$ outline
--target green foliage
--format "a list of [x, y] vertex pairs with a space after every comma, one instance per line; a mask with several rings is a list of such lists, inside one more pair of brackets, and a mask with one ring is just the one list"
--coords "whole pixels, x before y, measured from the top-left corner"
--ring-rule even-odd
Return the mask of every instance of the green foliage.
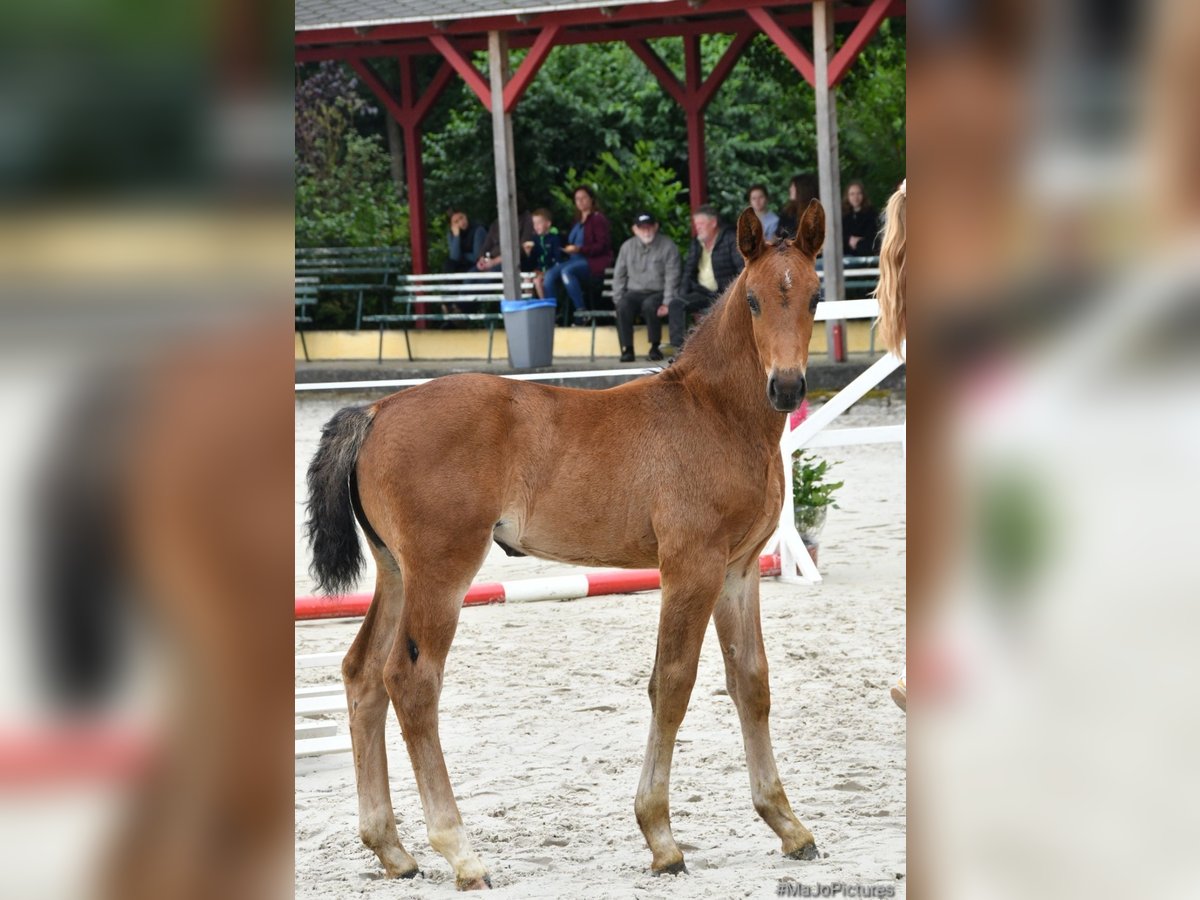
[[849, 70], [838, 88], [839, 145], [843, 188], [851, 178], [863, 179], [871, 204], [880, 210], [904, 177], [906, 161], [906, 46], [902, 26], [891, 19], [884, 19], [878, 32]]
[[[528, 88], [513, 116], [518, 201], [522, 211], [550, 205], [561, 230], [575, 213], [568, 194], [579, 181], [596, 183], [602, 208], [613, 223], [615, 244], [626, 234], [630, 216], [643, 205], [659, 216], [664, 231], [683, 246], [690, 235], [687, 134], [684, 115], [625, 42], [555, 46]], [[373, 244], [406, 243], [406, 218], [389, 184], [386, 144], [355, 147], [357, 172], [350, 165], [351, 135], [383, 135], [383, 110], [370, 103], [348, 69], [326, 70], [299, 103], [307, 78], [298, 85], [298, 142], [311, 166], [297, 171], [297, 235], [304, 243]], [[745, 192], [752, 182], [768, 185], [774, 210], [783, 206], [790, 177], [816, 170], [815, 94], [766, 35], [755, 36], [705, 110], [709, 199], [730, 223], [746, 205]], [[842, 183], [861, 178], [874, 205], [880, 207], [905, 173], [905, 20], [887, 18], [837, 88]], [[463, 207], [474, 221], [487, 227], [497, 217], [490, 114], [460, 79], [453, 80], [430, 112], [423, 129], [423, 158], [431, 265], [440, 269], [446, 255], [446, 210]], [[651, 40], [651, 46], [682, 81], [684, 50], [680, 37]], [[703, 72], [708, 75], [729, 46], [731, 35], [705, 35], [700, 42]], [[319, 105], [334, 93], [338, 78], [347, 79], [356, 95], [329, 110]], [[431, 56], [418, 59], [419, 79], [426, 84], [442, 61]], [[795, 32], [801, 45], [811, 45], [811, 33], [806, 28]], [[392, 62], [380, 63], [381, 76], [394, 80]], [[837, 40], [843, 42], [853, 25], [838, 25]], [[486, 53], [473, 58], [480, 71], [486, 70]], [[524, 52], [511, 54], [516, 67]]]
[[377, 135], [367, 137], [351, 132], [346, 135], [342, 153], [321, 176], [299, 167], [296, 182], [296, 244], [305, 247], [345, 247], [396, 246], [407, 252], [409, 244], [408, 210], [398, 199], [390, 173], [389, 156]]
[[839, 464], [823, 460], [813, 454], [806, 454], [800, 451], [793, 455], [793, 500], [796, 507], [812, 507], [821, 508], [829, 506], [838, 507], [832, 496], [844, 485], [844, 481], [826, 482], [825, 477], [831, 466]]
[[645, 141], [637, 141], [632, 151], [602, 152], [597, 163], [580, 176], [572, 166], [567, 171], [564, 185], [550, 188], [560, 222], [570, 221], [574, 216], [573, 190], [580, 184], [590, 185], [596, 193], [599, 204], [612, 225], [613, 241], [616, 249], [628, 235], [634, 216], [643, 210], [654, 214], [660, 223], [660, 230], [685, 251], [690, 237], [689, 209], [681, 198], [683, 189], [674, 171], [654, 163], [650, 146]]
[[793, 455], [793, 493], [795, 521], [801, 536], [814, 539], [824, 524], [828, 507], [839, 508], [832, 496], [844, 485], [844, 481], [826, 482], [825, 477], [830, 467], [837, 464], [800, 451]]

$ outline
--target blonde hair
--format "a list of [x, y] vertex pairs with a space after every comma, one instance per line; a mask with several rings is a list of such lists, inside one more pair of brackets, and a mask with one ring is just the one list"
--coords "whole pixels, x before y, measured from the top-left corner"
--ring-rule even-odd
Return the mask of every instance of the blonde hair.
[[884, 347], [896, 356], [902, 358], [902, 344], [906, 337], [906, 229], [905, 222], [906, 200], [906, 183], [890, 197], [886, 209], [886, 218], [879, 264], [879, 279], [874, 295], [879, 303], [878, 335]]

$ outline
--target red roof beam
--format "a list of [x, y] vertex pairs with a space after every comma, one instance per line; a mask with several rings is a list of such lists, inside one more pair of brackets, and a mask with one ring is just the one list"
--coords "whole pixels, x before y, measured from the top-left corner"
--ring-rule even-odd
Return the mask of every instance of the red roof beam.
[[747, 31], [736, 34], [732, 42], [701, 87], [699, 93], [700, 108], [706, 107], [738, 61], [746, 45], [755, 34], [751, 31]]
[[441, 94], [455, 73], [451, 65], [444, 61], [419, 100], [414, 104], [413, 111], [415, 121], [418, 125], [424, 120], [433, 104]]
[[674, 74], [651, 47], [642, 40], [630, 40], [628, 43], [631, 49], [643, 62], [651, 73], [655, 76], [669, 96], [682, 107], [687, 108], [686, 91]]
[[815, 87], [815, 66], [811, 56], [795, 39], [787, 29], [764, 8], [760, 6], [747, 9], [747, 14], [771, 39], [801, 74], [808, 83]]
[[836, 85], [856, 59], [870, 39], [878, 29], [882, 21], [889, 13], [895, 4], [894, 0], [873, 0], [843, 45], [834, 55], [830, 63], [829, 76], [830, 85]]
[[518, 69], [505, 86], [503, 91], [504, 109], [506, 113], [511, 113], [520, 98], [553, 47], [561, 29], [557, 24], [541, 29]]
[[400, 124], [404, 127], [409, 127], [411, 120], [411, 108], [398, 98], [383, 81], [370, 63], [365, 60], [350, 60], [349, 64], [376, 97], [386, 108], [389, 114]]
[[[303, 30], [295, 31], [295, 44], [343, 43], [354, 44], [391, 38], [478, 35], [494, 30], [512, 32], [551, 26], [604, 25], [647, 20], [656, 22], [675, 17], [694, 17], [699, 13], [689, 0], [671, 0], [667, 2], [627, 5], [604, 13], [598, 8], [579, 8], [536, 14], [523, 21], [512, 15], [389, 24], [362, 28], [354, 27]], [[739, 12], [745, 9], [745, 0], [707, 0], [701, 9], [704, 15]], [[795, 0], [760, 0], [759, 5], [765, 7], [795, 6]], [[853, 20], [861, 15], [861, 9], [852, 8]]]
[[[555, 40], [554, 46], [609, 42], [717, 33], [731, 34], [758, 33], [759, 29], [740, 12], [735, 16], [706, 17], [683, 21], [661, 22], [644, 22], [600, 28], [579, 29], [561, 28]], [[412, 33], [384, 41], [359, 36], [355, 44], [297, 47], [294, 56], [297, 63], [334, 59], [382, 57], [407, 54], [428, 55], [437, 52], [429, 45], [427, 35]], [[776, 22], [788, 29], [811, 27], [812, 13], [806, 10], [775, 15]], [[483, 51], [487, 49], [486, 36], [468, 35], [456, 40], [457, 46], [465, 52]], [[509, 38], [510, 49], [528, 48], [536, 41], [538, 33], [526, 30], [512, 33]], [[835, 20], [840, 23], [859, 21], [864, 7], [839, 8], [834, 10]], [[906, 5], [902, 2], [894, 2], [892, 15], [903, 15]]]
[[435, 48], [454, 69], [473, 91], [487, 109], [491, 109], [491, 92], [488, 83], [483, 76], [458, 46], [447, 37], [442, 35], [434, 35], [428, 38]]

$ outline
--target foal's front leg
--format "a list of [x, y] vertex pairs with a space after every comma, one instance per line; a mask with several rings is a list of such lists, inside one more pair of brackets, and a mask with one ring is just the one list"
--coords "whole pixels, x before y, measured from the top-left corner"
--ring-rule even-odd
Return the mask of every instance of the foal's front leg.
[[652, 871], [656, 874], [686, 872], [682, 853], [671, 833], [669, 810], [669, 776], [676, 734], [684, 717], [696, 675], [700, 650], [708, 622], [721, 587], [724, 571], [724, 560], [705, 566], [685, 557], [662, 560], [662, 601], [655, 662], [649, 685], [652, 720], [646, 755], [635, 801], [637, 821], [653, 854]]
[[753, 801], [756, 811], [781, 838], [783, 855], [796, 859], [816, 859], [817, 850], [812, 833], [797, 819], [790, 806], [779, 777], [769, 732], [770, 691], [768, 681], [768, 665], [762, 638], [759, 602], [759, 579], [757, 564], [750, 573], [731, 570], [713, 615], [725, 665], [727, 689], [738, 711], [747, 759]]

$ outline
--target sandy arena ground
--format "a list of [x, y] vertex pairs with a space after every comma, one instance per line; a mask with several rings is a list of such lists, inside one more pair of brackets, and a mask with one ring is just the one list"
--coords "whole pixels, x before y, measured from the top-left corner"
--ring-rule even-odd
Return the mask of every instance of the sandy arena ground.
[[[650, 855], [633, 815], [633, 800], [648, 732], [650, 709], [645, 689], [653, 660], [659, 593], [465, 609], [446, 670], [441, 706], [441, 737], [463, 820], [501, 898], [722, 898], [775, 896], [781, 881], [820, 885], [871, 885], [878, 896], [905, 896], [905, 719], [887, 693], [904, 660], [905, 504], [902, 449], [898, 444], [825, 449], [821, 455], [840, 462], [833, 472], [846, 483], [821, 539], [822, 585], [807, 588], [763, 580], [761, 605], [772, 687], [772, 734], [781, 776], [796, 814], [814, 833], [823, 858], [809, 863], [783, 859], [776, 836], [753, 810], [735, 707], [725, 691], [720, 655], [711, 623], [701, 657], [698, 679], [677, 743], [671, 781], [672, 825], [691, 874], [657, 879], [648, 874]], [[384, 880], [375, 856], [358, 841], [354, 770], [348, 753], [296, 763], [296, 898], [447, 898], [456, 891], [448, 864], [429, 847], [411, 769], [395, 717], [390, 715], [387, 737], [393, 798], [402, 841], [423, 867], [415, 881]], [[364, 401], [362, 396], [298, 395], [296, 421], [297, 548], [296, 593], [311, 594], [307, 549], [300, 540], [304, 473], [323, 423], [341, 406]], [[296, 653], [345, 652], [358, 628], [355, 621], [297, 624]], [[494, 547], [477, 580], [515, 579], [574, 571], [570, 566], [526, 558], [509, 558]], [[903, 403], [866, 402], [849, 411], [833, 427], [903, 422]], [[298, 685], [337, 679], [336, 669], [299, 671]], [[374, 577], [364, 577], [359, 590], [370, 591]]]

